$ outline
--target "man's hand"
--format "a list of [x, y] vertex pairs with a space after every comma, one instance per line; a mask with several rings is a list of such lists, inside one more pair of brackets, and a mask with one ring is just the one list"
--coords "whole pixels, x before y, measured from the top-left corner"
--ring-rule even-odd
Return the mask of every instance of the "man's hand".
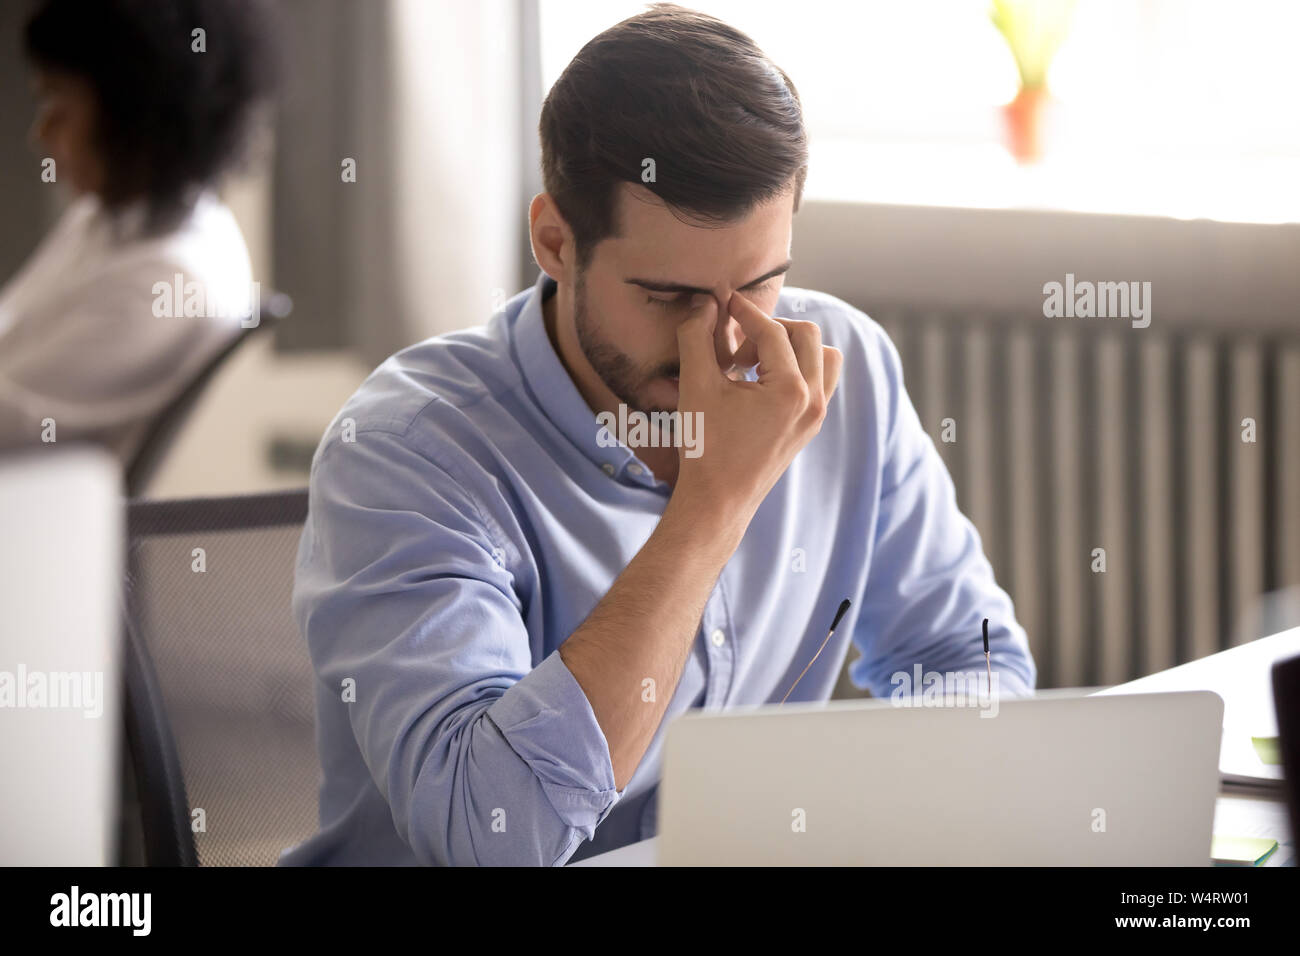
[[[585, 621], [561, 646], [560, 655], [587, 697], [608, 744], [616, 788], [622, 792], [638, 766], [673, 697], [718, 575], [736, 550], [755, 511], [795, 456], [819, 430], [844, 360], [839, 350], [822, 346], [819, 327], [810, 322], [771, 318], [738, 293], [727, 304], [748, 339], [735, 359], [758, 362], [758, 382], [731, 381], [718, 366], [713, 337], [717, 319], [716, 304], [679, 326], [680, 371], [678, 408], [683, 414], [701, 412], [705, 426], [701, 456], [689, 459], [679, 447], [679, 474], [670, 500], [654, 532]], [[654, 680], [659, 692], [650, 702], [641, 695], [646, 677]]]
[[713, 304], [682, 323], [678, 330], [680, 362], [678, 410], [683, 414], [701, 412], [704, 427], [702, 453], [694, 459], [679, 452], [680, 469], [672, 501], [737, 523], [742, 534], [760, 504], [800, 450], [818, 433], [842, 369], [843, 355], [838, 349], [822, 345], [820, 328], [813, 322], [770, 317], [744, 296], [734, 292], [727, 306], [748, 339], [736, 358], [757, 359], [758, 381], [731, 381], [717, 363], [714, 340], [718, 309]]

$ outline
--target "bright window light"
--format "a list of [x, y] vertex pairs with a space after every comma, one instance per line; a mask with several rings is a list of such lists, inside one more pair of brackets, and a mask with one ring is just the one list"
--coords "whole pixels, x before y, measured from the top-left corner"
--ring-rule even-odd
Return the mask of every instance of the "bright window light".
[[[1300, 144], [1300, 64], [1293, 47], [1300, 30], [1300, 4], [1289, 0], [1077, 0], [1069, 33], [1048, 74], [1047, 148], [1041, 163], [1020, 167], [1006, 150], [1001, 106], [1013, 98], [1019, 85], [1015, 62], [982, 0], [842, 1], [702, 0], [690, 5], [743, 29], [793, 78], [803, 101], [813, 157], [806, 194], [816, 199], [1001, 208], [1042, 208], [1256, 222], [1300, 222], [1300, 190], [1295, 187]], [[540, 0], [543, 88], [548, 88], [585, 42], [606, 27], [645, 9], [645, 4], [615, 0]]]

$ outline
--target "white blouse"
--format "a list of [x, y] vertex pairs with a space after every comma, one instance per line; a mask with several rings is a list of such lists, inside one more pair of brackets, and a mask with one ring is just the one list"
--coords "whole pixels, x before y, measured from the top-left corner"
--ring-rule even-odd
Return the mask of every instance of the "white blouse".
[[88, 440], [107, 446], [127, 465], [147, 432], [149, 425], [224, 346], [245, 328], [243, 314], [256, 293], [246, 244], [232, 213], [215, 195], [206, 192], [175, 230], [151, 237], [140, 235], [144, 209], [139, 203], [111, 216], [93, 195], [76, 199], [0, 293], [0, 449], [48, 442]]

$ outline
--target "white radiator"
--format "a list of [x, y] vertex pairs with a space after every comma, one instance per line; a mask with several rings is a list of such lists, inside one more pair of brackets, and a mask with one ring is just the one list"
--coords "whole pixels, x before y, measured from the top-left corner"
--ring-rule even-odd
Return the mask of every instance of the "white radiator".
[[[954, 478], [959, 504], [978, 529], [999, 581], [1011, 593], [1039, 666], [1039, 687], [1099, 685], [1125, 681], [1253, 639], [1249, 614], [1262, 593], [1300, 583], [1300, 329], [1242, 330], [1183, 322], [1172, 328], [1133, 329], [1128, 323], [1101, 319], [998, 318], [942, 312], [874, 312], [901, 352], [909, 395]], [[1254, 443], [1243, 441], [1243, 418], [1255, 422]]]

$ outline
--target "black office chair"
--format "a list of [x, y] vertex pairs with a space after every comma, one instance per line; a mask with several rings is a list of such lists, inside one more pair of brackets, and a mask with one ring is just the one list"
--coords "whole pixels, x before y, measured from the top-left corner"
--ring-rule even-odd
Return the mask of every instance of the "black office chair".
[[126, 468], [126, 483], [130, 497], [139, 497], [157, 472], [217, 371], [251, 338], [288, 317], [292, 310], [292, 299], [283, 293], [273, 292], [263, 301], [259, 310], [259, 321], [255, 326], [243, 330], [218, 352], [186, 387], [152, 423], [139, 448]]
[[[315, 833], [320, 773], [314, 734], [314, 675], [307, 649], [291, 615], [290, 600], [298, 540], [307, 510], [307, 491], [303, 490], [226, 498], [129, 502], [125, 595], [126, 769], [137, 793], [124, 801], [122, 862], [155, 865], [274, 865], [281, 851]], [[137, 825], [142, 848], [126, 845]]]
[[1287, 800], [1293, 838], [1300, 835], [1300, 655], [1275, 662], [1271, 671], [1272, 685], [1284, 779], [1283, 788]]

